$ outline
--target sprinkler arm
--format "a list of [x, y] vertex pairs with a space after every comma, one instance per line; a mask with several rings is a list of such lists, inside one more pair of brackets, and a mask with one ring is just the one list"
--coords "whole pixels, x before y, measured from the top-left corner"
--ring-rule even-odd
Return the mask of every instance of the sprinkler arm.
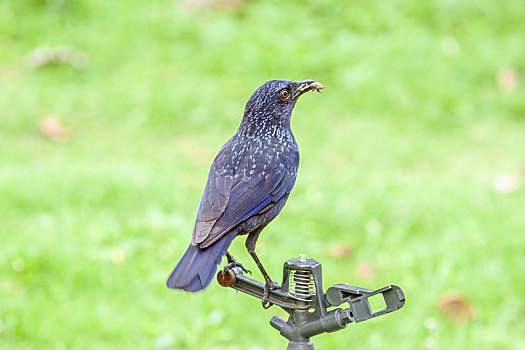
[[[230, 287], [234, 289], [253, 296], [262, 300], [263, 297], [265, 284], [264, 283], [251, 278], [244, 275], [242, 269], [239, 267], [234, 267], [227, 270], [224, 274], [220, 270], [217, 275], [217, 279], [220, 285], [224, 287]], [[306, 310], [312, 306], [307, 305], [297, 305], [294, 299], [290, 298], [287, 292], [286, 292], [281, 289], [275, 289], [269, 291], [268, 299], [270, 303], [279, 306], [284, 309], [289, 309]]]
[[[400, 287], [391, 285], [375, 290], [352, 286], [347, 284], [337, 284], [327, 289], [325, 295], [325, 302], [327, 307], [335, 307], [347, 302], [350, 307], [344, 310], [345, 314], [343, 316], [351, 322], [359, 323], [397, 310], [404, 306], [405, 298], [404, 294]], [[244, 275], [242, 269], [237, 266], [227, 270], [223, 277], [221, 271], [218, 272], [217, 278], [220, 285], [224, 287], [230, 287], [234, 289], [253, 296], [259, 299], [263, 299], [264, 287], [264, 283], [251, 278]], [[269, 301], [273, 304], [278, 306], [286, 310], [306, 310], [315, 306], [310, 303], [303, 305], [298, 305], [297, 300], [281, 289], [276, 289], [269, 292]], [[382, 294], [385, 300], [386, 308], [377, 312], [373, 313], [367, 299], [378, 294]]]

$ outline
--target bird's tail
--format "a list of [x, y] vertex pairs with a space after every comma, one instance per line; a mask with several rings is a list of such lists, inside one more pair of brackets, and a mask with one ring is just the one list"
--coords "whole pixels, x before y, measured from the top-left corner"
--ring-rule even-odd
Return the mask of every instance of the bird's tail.
[[226, 254], [227, 250], [236, 234], [232, 231], [224, 236], [208, 247], [202, 249], [197, 246], [190, 245], [166, 282], [167, 287], [175, 289], [182, 289], [189, 292], [195, 292], [206, 288], [210, 283], [214, 275], [221, 260], [222, 256]]

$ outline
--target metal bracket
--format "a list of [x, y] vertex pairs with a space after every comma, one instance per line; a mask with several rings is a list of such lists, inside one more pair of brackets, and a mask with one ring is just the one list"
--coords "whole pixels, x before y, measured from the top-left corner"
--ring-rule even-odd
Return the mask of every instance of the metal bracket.
[[[404, 306], [405, 300], [404, 294], [400, 287], [393, 285], [386, 286], [377, 290], [373, 290], [352, 286], [345, 284], [337, 284], [327, 289], [325, 296], [328, 306], [338, 306], [346, 302], [349, 304], [350, 308], [343, 311], [354, 322], [359, 323], [397, 310]], [[368, 298], [381, 294], [386, 304], [386, 308], [373, 312]]]

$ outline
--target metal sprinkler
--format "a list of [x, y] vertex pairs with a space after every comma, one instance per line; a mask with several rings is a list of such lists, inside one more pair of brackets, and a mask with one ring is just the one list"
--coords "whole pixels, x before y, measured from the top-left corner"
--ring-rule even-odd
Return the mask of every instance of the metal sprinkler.
[[[399, 286], [391, 285], [375, 290], [352, 286], [344, 283], [330, 286], [324, 294], [322, 286], [322, 268], [320, 263], [302, 254], [297, 258], [293, 258], [285, 262], [283, 268], [283, 278], [281, 288], [269, 291], [268, 302], [280, 307], [290, 314], [287, 321], [275, 315], [270, 321], [271, 326], [279, 331], [282, 336], [289, 340], [287, 350], [314, 350], [314, 344], [310, 338], [318, 334], [333, 332], [343, 329], [351, 322], [359, 323], [397, 310], [403, 307], [405, 303], [405, 295]], [[224, 287], [230, 287], [263, 300], [265, 284], [244, 275], [241, 267], [234, 267], [224, 271], [219, 271], [217, 277], [219, 284]], [[386, 307], [379, 310], [373, 311], [368, 299], [380, 294], [384, 300]], [[337, 307], [345, 303], [348, 308], [335, 308], [328, 311], [328, 308]]]

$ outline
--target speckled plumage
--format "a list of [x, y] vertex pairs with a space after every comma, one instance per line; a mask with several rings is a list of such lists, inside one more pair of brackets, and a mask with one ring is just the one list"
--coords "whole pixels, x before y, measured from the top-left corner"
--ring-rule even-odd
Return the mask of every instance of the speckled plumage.
[[290, 127], [290, 117], [298, 97], [303, 93], [312, 89], [318, 89], [311, 80], [301, 82], [274, 80], [264, 84], [253, 93], [247, 103], [241, 124], [234, 136], [222, 147], [212, 164], [198, 210], [192, 237], [192, 242], [167, 281], [167, 287], [192, 291], [204, 289], [210, 282], [222, 257], [226, 252], [231, 242], [236, 236], [256, 232], [254, 244], [261, 229], [278, 215], [285, 203], [295, 183], [299, 162], [299, 154], [298, 147]]

